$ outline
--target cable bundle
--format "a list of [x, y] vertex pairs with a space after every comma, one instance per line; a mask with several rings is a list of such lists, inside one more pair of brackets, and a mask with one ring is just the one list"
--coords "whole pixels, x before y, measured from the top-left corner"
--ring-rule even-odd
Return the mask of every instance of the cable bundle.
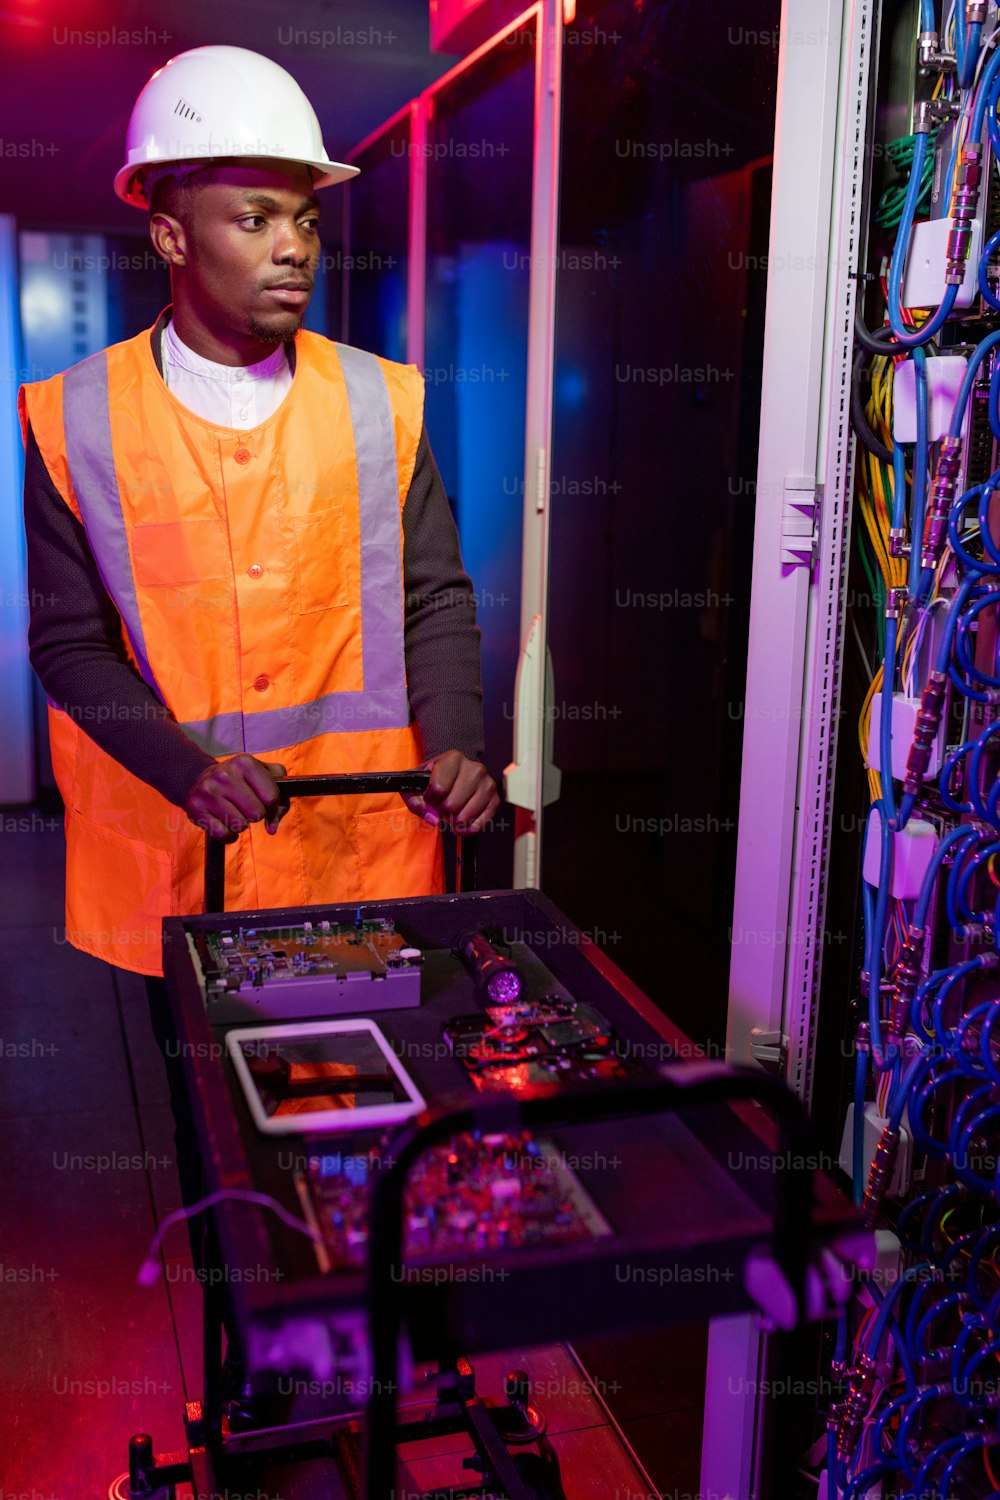
[[[861, 988], [868, 1005], [855, 1042], [853, 1188], [868, 1224], [884, 1223], [902, 1130], [909, 1129], [925, 1188], [898, 1212], [899, 1255], [840, 1317], [833, 1368], [843, 1387], [827, 1418], [828, 1500], [855, 1500], [875, 1494], [913, 1500], [1000, 1496], [1000, 823], [1000, 495], [1000, 471], [967, 481], [966, 435], [971, 407], [986, 402], [991, 439], [1000, 444], [1000, 331], [979, 338], [968, 359], [946, 436], [929, 436], [928, 357], [970, 337], [955, 304], [979, 200], [982, 139], [1000, 156], [1000, 52], [996, 32], [984, 39], [980, 7], [961, 0], [944, 17], [943, 35], [955, 54], [954, 72], [942, 66], [931, 103], [916, 108], [917, 130], [888, 148], [901, 181], [883, 195], [876, 217], [881, 227], [899, 226], [884, 290], [888, 326], [873, 333], [860, 325], [852, 391], [852, 419], [861, 444], [856, 472], [859, 554], [878, 614], [873, 664], [851, 620], [869, 681], [858, 729], [875, 817], [868, 824], [878, 857], [877, 879], [863, 881], [864, 941]], [[940, 304], [930, 311], [902, 307], [905, 260], [913, 223], [929, 197], [936, 123], [950, 108], [955, 124], [947, 171], [952, 227]], [[922, 880], [894, 896], [894, 865], [913, 816], [933, 826], [937, 840]], [[913, 361], [917, 440], [905, 447], [893, 439], [893, 390], [897, 366]], [[913, 734], [904, 774], [893, 774], [894, 693], [913, 703]], [[1000, 232], [984, 245], [976, 272], [986, 315], [1000, 311], [992, 279]], [[866, 1174], [864, 1128], [869, 1093], [874, 1100], [882, 1136]], [[932, 0], [921, 0], [920, 29], [937, 45]], [[928, 774], [942, 734], [950, 742], [938, 775]], [[874, 741], [881, 771], [867, 762]]]

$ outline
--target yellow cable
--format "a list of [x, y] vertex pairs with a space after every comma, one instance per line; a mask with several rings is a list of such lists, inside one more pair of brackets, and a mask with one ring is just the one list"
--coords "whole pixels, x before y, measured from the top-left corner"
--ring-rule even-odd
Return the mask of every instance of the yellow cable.
[[871, 707], [873, 698], [881, 689], [883, 674], [883, 665], [880, 664], [867, 691], [862, 707], [858, 728], [860, 751], [867, 771], [871, 801], [875, 802], [881, 798], [881, 781], [880, 774], [868, 765], [868, 748], [871, 718]]

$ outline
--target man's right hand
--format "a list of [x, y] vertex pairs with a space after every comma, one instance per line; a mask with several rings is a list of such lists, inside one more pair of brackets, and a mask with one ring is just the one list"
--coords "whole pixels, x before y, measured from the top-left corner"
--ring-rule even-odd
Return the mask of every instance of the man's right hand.
[[287, 776], [286, 768], [278, 763], [265, 763], [244, 752], [208, 767], [197, 779], [187, 798], [185, 810], [189, 819], [212, 836], [230, 843], [252, 823], [265, 818], [268, 833], [274, 834], [287, 807], [280, 807], [275, 777]]

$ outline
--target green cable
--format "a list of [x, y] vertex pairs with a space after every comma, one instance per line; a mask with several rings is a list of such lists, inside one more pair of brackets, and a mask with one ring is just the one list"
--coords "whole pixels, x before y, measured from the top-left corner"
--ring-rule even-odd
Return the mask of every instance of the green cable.
[[[883, 228], [893, 228], [899, 225], [913, 162], [916, 139], [915, 135], [907, 135], [891, 142], [886, 146], [886, 154], [890, 163], [900, 180], [887, 186], [880, 199], [875, 215], [876, 222]], [[934, 172], [935, 158], [933, 149], [937, 134], [936, 130], [929, 133], [928, 140], [929, 149], [925, 160], [917, 203], [917, 213], [928, 210]]]

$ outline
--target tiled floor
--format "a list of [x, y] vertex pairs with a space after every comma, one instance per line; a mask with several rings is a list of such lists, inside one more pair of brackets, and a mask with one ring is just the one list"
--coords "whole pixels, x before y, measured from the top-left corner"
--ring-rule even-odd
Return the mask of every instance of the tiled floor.
[[[126, 1467], [128, 1437], [139, 1429], [152, 1432], [157, 1451], [183, 1447], [182, 1403], [200, 1394], [200, 1300], [184, 1227], [174, 1227], [163, 1246], [164, 1274], [154, 1288], [139, 1288], [134, 1278], [159, 1219], [179, 1202], [165, 1073], [147, 1018], [144, 985], [68, 947], [63, 933], [61, 817], [20, 808], [0, 815], [0, 1121], [3, 1131], [0, 1225], [0, 1496], [27, 1494], [33, 1500], [104, 1500], [110, 1480]], [[661, 1492], [697, 1494], [705, 1331], [692, 1330], [580, 1347], [592, 1385], [610, 1408]], [[480, 1393], [500, 1399], [503, 1372], [515, 1364], [526, 1367], [547, 1417], [569, 1500], [656, 1500], [568, 1351], [560, 1347], [474, 1359]], [[461, 1479], [462, 1441], [444, 1439], [407, 1452], [400, 1474], [399, 1497]], [[264, 1493], [272, 1499], [335, 1493], [319, 1482], [279, 1482], [273, 1472]]]

